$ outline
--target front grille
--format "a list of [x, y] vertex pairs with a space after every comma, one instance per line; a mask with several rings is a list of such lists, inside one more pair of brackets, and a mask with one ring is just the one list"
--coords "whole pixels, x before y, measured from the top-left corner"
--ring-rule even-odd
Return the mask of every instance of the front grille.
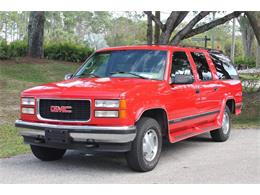
[[[40, 99], [39, 102], [39, 114], [41, 118], [46, 119], [54, 120], [71, 121], [88, 121], [90, 118], [90, 111], [91, 113], [90, 106], [90, 101], [88, 100], [58, 100], [44, 99]], [[59, 106], [57, 107], [70, 106], [71, 113], [59, 112], [51, 112], [51, 106]]]

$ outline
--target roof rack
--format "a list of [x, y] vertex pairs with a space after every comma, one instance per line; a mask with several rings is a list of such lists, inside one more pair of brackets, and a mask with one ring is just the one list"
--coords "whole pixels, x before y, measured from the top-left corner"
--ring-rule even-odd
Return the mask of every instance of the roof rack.
[[161, 46], [159, 45], [165, 46], [182, 47], [200, 49], [204, 49], [212, 53], [223, 53], [223, 51], [218, 49], [207, 48], [199, 46], [187, 45], [181, 45], [183, 44], [178, 45], [164, 44], [136, 44], [136, 45], [140, 46], [144, 45], [142, 46]]
[[204, 49], [210, 52], [215, 53], [223, 53], [223, 51], [221, 50], [209, 48], [202, 47], [198, 46], [184, 45], [178, 45], [182, 47], [187, 47], [199, 49]]

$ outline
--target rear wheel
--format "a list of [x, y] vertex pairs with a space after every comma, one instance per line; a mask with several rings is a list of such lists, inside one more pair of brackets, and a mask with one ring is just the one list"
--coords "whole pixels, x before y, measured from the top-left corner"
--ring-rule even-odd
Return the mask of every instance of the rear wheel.
[[226, 105], [225, 110], [223, 115], [222, 126], [220, 129], [214, 130], [210, 132], [212, 139], [217, 142], [223, 142], [227, 140], [229, 138], [231, 130], [231, 114], [229, 109]]
[[137, 134], [135, 140], [133, 141], [131, 150], [127, 154], [126, 152], [126, 157], [129, 167], [136, 171], [144, 172], [152, 170], [157, 164], [159, 160], [160, 155], [162, 146], [162, 141], [161, 128], [157, 121], [152, 118], [144, 117], [138, 121], [137, 126]]
[[61, 159], [64, 155], [66, 151], [65, 149], [60, 149], [44, 147], [32, 145], [30, 145], [31, 147], [32, 152], [34, 155], [34, 156], [43, 161], [52, 161]]

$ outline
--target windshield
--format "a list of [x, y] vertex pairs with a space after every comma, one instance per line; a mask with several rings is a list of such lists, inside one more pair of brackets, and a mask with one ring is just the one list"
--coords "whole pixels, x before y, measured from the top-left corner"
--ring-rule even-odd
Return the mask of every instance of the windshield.
[[118, 51], [100, 52], [94, 54], [93, 56], [88, 59], [76, 73], [73, 77], [129, 77], [147, 79], [153, 79], [162, 80], [164, 76], [165, 69], [167, 56], [167, 51], [149, 50], [122, 50]]

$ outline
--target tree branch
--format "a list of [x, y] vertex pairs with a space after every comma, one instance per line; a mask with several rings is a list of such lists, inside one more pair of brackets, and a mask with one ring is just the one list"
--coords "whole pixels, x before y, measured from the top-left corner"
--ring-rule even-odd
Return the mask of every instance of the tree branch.
[[168, 43], [172, 33], [179, 24], [181, 23], [188, 13], [188, 12], [177, 11], [173, 11], [167, 19], [166, 23], [164, 25], [164, 29], [161, 34], [160, 39], [160, 43], [162, 44], [166, 44]]
[[149, 18], [150, 16], [152, 20], [159, 26], [162, 31], [164, 27], [164, 24], [154, 15], [153, 15], [151, 11], [144, 11], [144, 12]]
[[192, 30], [185, 35], [182, 39], [186, 39], [198, 34], [200, 34], [209, 30], [219, 25], [223, 24], [228, 21], [234, 18], [239, 16], [239, 15], [244, 12], [240, 12], [236, 11], [238, 12], [232, 12], [232, 13], [225, 16], [221, 18], [215, 20], [211, 22], [198, 27]]
[[173, 27], [173, 32], [177, 26], [183, 21], [189, 12], [187, 11], [181, 11]]
[[166, 27], [164, 28], [171, 29], [172, 28], [178, 18], [178, 17], [180, 14], [180, 12], [178, 11], [172, 11], [169, 17], [168, 17], [164, 26]]
[[208, 11], [203, 11], [201, 12], [192, 19], [183, 29], [176, 34], [170, 42], [172, 43], [170, 44], [179, 44], [179, 43], [194, 26], [202, 19], [207, 16], [210, 12]]
[[180, 14], [180, 12], [176, 11], [172, 11], [170, 15], [167, 19], [161, 34], [160, 41], [161, 44], [166, 44], [169, 40], [172, 33], [174, 29], [173, 30], [174, 25], [176, 22]]

